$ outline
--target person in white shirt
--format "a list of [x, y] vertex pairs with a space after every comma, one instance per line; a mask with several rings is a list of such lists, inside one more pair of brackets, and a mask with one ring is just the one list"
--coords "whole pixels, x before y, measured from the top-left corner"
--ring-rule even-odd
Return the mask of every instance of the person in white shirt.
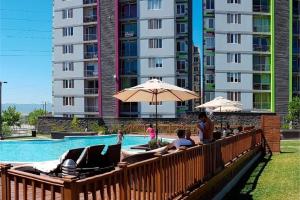
[[176, 131], [178, 138], [177, 140], [173, 141], [173, 142], [169, 148], [172, 146], [174, 146], [178, 149], [181, 146], [192, 146], [192, 142], [191, 141], [186, 139], [185, 136], [185, 130], [181, 129], [180, 129]]

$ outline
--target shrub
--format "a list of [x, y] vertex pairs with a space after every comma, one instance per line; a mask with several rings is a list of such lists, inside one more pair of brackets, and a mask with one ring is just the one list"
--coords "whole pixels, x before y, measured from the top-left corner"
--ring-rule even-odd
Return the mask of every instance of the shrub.
[[95, 122], [89, 125], [91, 131], [100, 133], [101, 134], [107, 134], [108, 132], [107, 128], [104, 126], [99, 125], [99, 124]]
[[150, 149], [155, 149], [160, 147], [167, 146], [169, 143], [170, 142], [164, 141], [163, 142], [161, 138], [161, 140], [157, 139], [159, 140], [153, 139], [149, 141], [148, 144]]
[[5, 122], [2, 126], [2, 131], [3, 135], [8, 136], [12, 134], [12, 128], [11, 130], [10, 126], [8, 126]]
[[84, 130], [80, 127], [80, 126], [78, 118], [75, 116], [74, 116], [71, 122], [71, 127], [72, 131], [76, 131], [79, 132]]

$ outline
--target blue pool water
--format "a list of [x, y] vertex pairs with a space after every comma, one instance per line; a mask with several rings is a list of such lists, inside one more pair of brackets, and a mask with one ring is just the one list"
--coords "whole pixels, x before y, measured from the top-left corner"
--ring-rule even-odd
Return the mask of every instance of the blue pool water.
[[[0, 162], [34, 162], [52, 160], [58, 159], [64, 152], [70, 149], [95, 145], [102, 144], [108, 145], [115, 144], [117, 140], [115, 135], [111, 135], [107, 136], [98, 136], [76, 137], [67, 137], [62, 140], [38, 140], [16, 141], [0, 141]], [[132, 146], [138, 145], [145, 144], [149, 141], [149, 137], [137, 136], [125, 136], [124, 141], [123, 139], [122, 149], [128, 149]]]

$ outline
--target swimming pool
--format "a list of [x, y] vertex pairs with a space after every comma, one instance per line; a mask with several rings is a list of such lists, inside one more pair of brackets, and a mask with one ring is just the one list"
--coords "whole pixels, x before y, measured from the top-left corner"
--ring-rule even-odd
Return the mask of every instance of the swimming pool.
[[[13, 141], [0, 141], [0, 162], [37, 162], [42, 161], [53, 160], [57, 159], [66, 151], [70, 149], [89, 146], [101, 144], [109, 145], [114, 144], [117, 142], [116, 135], [110, 135], [108, 136], [96, 136], [74, 137], [67, 137], [62, 140], [35, 140]], [[123, 140], [122, 149], [128, 149], [132, 146], [144, 144], [149, 141], [149, 137], [137, 136], [130, 136], [126, 135]]]

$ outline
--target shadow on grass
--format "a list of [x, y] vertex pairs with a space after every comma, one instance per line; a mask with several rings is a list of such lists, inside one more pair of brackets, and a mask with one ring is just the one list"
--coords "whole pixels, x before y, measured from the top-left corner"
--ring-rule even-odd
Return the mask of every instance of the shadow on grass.
[[227, 200], [252, 200], [253, 198], [251, 194], [251, 192], [255, 190], [258, 181], [260, 176], [270, 160], [272, 155], [271, 154], [267, 154], [256, 162], [248, 171], [238, 183], [235, 188], [228, 193], [225, 197], [224, 199]]

